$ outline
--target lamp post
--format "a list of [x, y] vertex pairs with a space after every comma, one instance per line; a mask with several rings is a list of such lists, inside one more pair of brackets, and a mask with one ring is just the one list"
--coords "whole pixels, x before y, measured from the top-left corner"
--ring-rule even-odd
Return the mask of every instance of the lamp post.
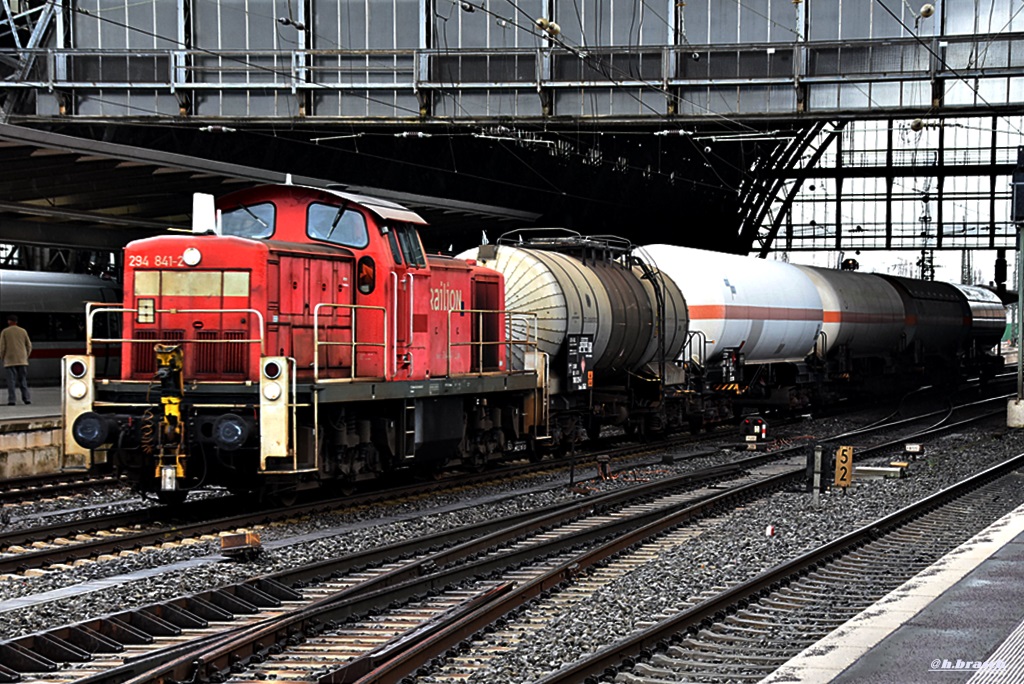
[[1017, 393], [1015, 398], [1009, 402], [1007, 412], [1007, 428], [1024, 428], [1024, 358], [1022, 358], [1022, 335], [1021, 314], [1024, 309], [1024, 240], [1021, 235], [1024, 228], [1024, 145], [1018, 148], [1018, 161], [1012, 177], [1011, 215], [1017, 229], [1016, 246], [1018, 251], [1017, 268], [1017, 315], [1018, 323], [1016, 331], [1017, 366]]

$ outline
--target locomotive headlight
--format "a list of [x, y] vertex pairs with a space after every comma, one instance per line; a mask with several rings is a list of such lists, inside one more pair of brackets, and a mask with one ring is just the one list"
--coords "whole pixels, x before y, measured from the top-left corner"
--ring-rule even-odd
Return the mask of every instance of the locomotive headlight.
[[88, 369], [86, 363], [80, 359], [75, 359], [68, 365], [68, 372], [75, 378], [80, 378], [84, 377]]
[[281, 397], [282, 393], [282, 389], [279, 383], [273, 382], [265, 384], [263, 388], [263, 396], [269, 401], [275, 401]]
[[194, 247], [189, 247], [184, 250], [182, 257], [183, 262], [188, 266], [193, 267], [198, 265], [202, 258], [200, 250]]
[[74, 399], [78, 400], [84, 398], [88, 392], [88, 388], [86, 384], [80, 380], [75, 380], [68, 384], [68, 394]]
[[272, 360], [266, 362], [263, 368], [264, 375], [271, 380], [278, 378], [281, 374], [282, 369], [278, 362]]

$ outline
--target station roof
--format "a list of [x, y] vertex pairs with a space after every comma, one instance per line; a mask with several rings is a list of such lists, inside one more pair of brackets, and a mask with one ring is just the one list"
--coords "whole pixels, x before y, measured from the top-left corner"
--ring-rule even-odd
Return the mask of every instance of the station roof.
[[203, 192], [216, 195], [258, 184], [289, 183], [327, 188], [389, 200], [418, 212], [435, 230], [473, 218], [530, 223], [536, 220], [539, 214], [484, 204], [446, 199], [344, 183], [343, 179], [314, 178], [131, 146], [74, 137], [19, 126], [0, 124], [0, 242], [5, 243], [116, 251], [130, 241], [160, 233], [169, 228], [190, 229], [193, 192]]

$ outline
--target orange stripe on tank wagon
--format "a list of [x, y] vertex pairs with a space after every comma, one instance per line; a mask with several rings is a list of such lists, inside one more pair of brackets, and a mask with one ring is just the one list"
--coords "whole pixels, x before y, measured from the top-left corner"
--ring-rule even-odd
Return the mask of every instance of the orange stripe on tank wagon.
[[744, 319], [774, 321], [821, 321], [821, 311], [816, 309], [805, 309], [781, 307], [747, 306], [735, 305], [694, 305], [687, 308], [691, 319], [707, 320], [720, 319]]
[[898, 314], [886, 314], [854, 312], [826, 311], [823, 315], [823, 322], [828, 323], [887, 323], [902, 322], [902, 317]]

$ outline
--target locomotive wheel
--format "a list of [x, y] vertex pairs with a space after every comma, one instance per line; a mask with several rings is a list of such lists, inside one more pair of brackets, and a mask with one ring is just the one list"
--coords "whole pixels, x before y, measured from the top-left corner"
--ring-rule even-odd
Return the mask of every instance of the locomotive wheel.
[[179, 506], [183, 504], [187, 497], [187, 492], [180, 490], [174, 490], [172, 491], [161, 491], [157, 493], [158, 501], [162, 504], [169, 506]]

